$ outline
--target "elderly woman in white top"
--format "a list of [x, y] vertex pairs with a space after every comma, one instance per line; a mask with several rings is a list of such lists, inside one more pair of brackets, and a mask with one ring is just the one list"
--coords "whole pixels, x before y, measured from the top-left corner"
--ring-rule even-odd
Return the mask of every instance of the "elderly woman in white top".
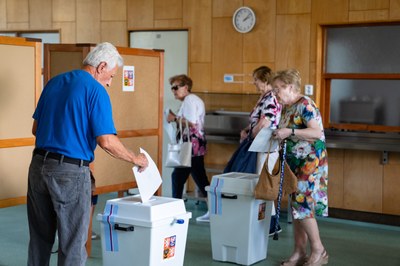
[[[204, 165], [204, 156], [206, 152], [206, 141], [204, 131], [204, 123], [205, 111], [204, 102], [197, 96], [191, 93], [193, 81], [186, 75], [177, 75], [170, 78], [169, 80], [172, 92], [177, 100], [182, 101], [182, 104], [177, 114], [170, 112], [167, 118], [167, 122], [175, 122], [179, 119], [182, 119], [182, 125], [184, 125], [187, 120], [189, 126], [190, 140], [192, 143], [192, 153], [191, 168], [175, 168], [172, 174], [172, 193], [174, 198], [182, 198], [184, 185], [190, 173], [193, 178], [203, 197], [207, 197], [207, 193], [204, 188], [209, 185], [209, 184]], [[206, 214], [196, 219], [197, 221], [208, 222], [209, 220], [209, 213], [207, 212]], [[188, 141], [185, 133], [183, 137], [183, 141]], [[178, 132], [177, 141], [182, 133], [183, 132]]]

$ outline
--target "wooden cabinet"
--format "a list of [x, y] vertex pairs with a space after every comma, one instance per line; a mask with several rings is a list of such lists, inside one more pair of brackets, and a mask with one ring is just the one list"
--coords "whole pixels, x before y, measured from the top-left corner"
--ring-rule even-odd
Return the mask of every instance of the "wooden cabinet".
[[382, 213], [382, 190], [383, 166], [380, 162], [382, 152], [376, 151], [344, 150], [344, 166], [343, 168], [344, 172], [343, 183], [343, 207], [346, 209]]
[[395, 152], [388, 152], [388, 164], [382, 164], [382, 152], [378, 151], [353, 150], [337, 149], [328, 149], [329, 171], [328, 191], [329, 207], [350, 210], [385, 214], [400, 215], [400, 207], [397, 203], [400, 199], [400, 195], [398, 191], [400, 172], [400, 154]]
[[383, 213], [396, 215], [400, 215], [400, 195], [399, 191], [400, 181], [400, 153], [389, 153], [388, 159], [388, 163], [384, 166], [383, 173], [383, 185], [382, 190], [383, 194], [382, 205], [382, 209]]

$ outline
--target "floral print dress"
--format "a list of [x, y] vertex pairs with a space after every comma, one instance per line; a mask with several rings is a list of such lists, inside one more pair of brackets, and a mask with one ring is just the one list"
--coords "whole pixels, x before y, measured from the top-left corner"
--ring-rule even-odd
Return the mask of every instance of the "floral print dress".
[[[299, 140], [296, 136], [291, 136], [287, 139], [286, 156], [286, 160], [291, 169], [298, 179], [298, 187], [297, 192], [292, 194], [292, 212], [295, 219], [313, 218], [316, 216], [328, 216], [328, 200], [327, 195], [328, 173], [328, 168], [327, 153], [324, 133], [321, 138], [314, 141]], [[307, 127], [307, 123], [312, 119], [316, 120], [323, 133], [323, 126], [320, 112], [311, 98], [304, 96], [293, 105], [284, 107], [282, 113], [279, 128], [286, 128], [303, 129]]]

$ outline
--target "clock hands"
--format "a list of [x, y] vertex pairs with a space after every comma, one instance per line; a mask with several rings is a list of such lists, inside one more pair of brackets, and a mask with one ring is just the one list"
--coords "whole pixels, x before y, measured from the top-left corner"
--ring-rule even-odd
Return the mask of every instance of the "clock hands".
[[251, 14], [249, 12], [248, 14], [243, 20], [244, 23], [247, 19], [249, 19]]

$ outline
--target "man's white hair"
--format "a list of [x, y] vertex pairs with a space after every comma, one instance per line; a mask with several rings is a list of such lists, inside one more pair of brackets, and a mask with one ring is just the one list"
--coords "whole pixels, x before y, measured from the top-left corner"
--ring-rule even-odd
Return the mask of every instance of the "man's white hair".
[[107, 64], [107, 69], [113, 69], [117, 64], [120, 68], [123, 64], [123, 59], [119, 53], [118, 52], [115, 46], [110, 43], [106, 42], [104, 42], [99, 44], [91, 51], [89, 53], [86, 57], [83, 62], [83, 65], [89, 65], [95, 67], [96, 67], [102, 62], [106, 62]]

